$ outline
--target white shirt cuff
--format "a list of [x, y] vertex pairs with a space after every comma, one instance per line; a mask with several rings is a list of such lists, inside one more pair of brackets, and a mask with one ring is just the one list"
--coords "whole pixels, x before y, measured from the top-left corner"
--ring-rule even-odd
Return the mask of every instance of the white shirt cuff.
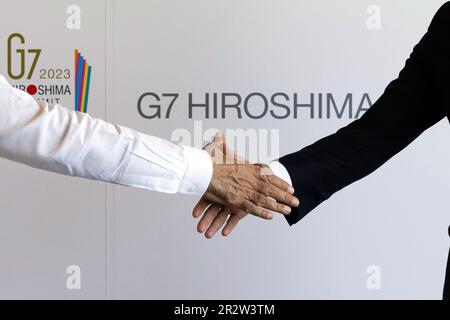
[[203, 195], [206, 191], [210, 183], [212, 177], [213, 167], [211, 158], [207, 152], [203, 150], [189, 147], [187, 146], [182, 146], [185, 152], [187, 159], [187, 166], [186, 171], [180, 183], [178, 192], [180, 193], [194, 195]]
[[292, 181], [289, 173], [283, 164], [282, 164], [278, 161], [271, 161], [268, 165], [272, 171], [274, 175], [275, 175], [291, 185], [292, 185]]

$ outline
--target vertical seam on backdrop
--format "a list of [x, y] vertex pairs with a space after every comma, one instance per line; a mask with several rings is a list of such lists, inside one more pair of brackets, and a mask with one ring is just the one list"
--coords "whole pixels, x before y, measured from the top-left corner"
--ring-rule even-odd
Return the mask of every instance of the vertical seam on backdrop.
[[[104, 220], [104, 272], [104, 282], [105, 280], [104, 289], [105, 299], [108, 299], [108, 246], [107, 242], [108, 238], [108, 208], [107, 204], [108, 196], [107, 198], [108, 190], [106, 183], [104, 185], [104, 202], [105, 200], [104, 206], [105, 210], [104, 215], [105, 215]], [[108, 67], [107, 54], [107, 34], [108, 30], [107, 28], [108, 14], [107, 5], [107, 0], [104, 0], [105, 23], [104, 28], [105, 26], [104, 37], [105, 35], [104, 42], [104, 56], [105, 60], [104, 64], [105, 72], [105, 83], [104, 81], [105, 88], [104, 92], [105, 96], [105, 103], [104, 108], [105, 116], [105, 120], [108, 121], [107, 107], [108, 97], [108, 84], [107, 80], [108, 76], [108, 72], [107, 65]]]
[[[114, 253], [115, 241], [114, 235], [115, 231], [115, 190], [113, 185], [105, 184], [105, 264], [105, 299], [115, 299], [115, 257]], [[110, 102], [115, 100], [110, 98], [109, 93], [114, 95], [115, 77], [114, 63], [115, 57], [115, 44], [114, 37], [115, 23], [114, 19], [115, 15], [115, 8], [116, 4], [115, 0], [105, 0], [105, 39], [104, 43], [105, 47], [105, 117], [106, 121], [110, 121], [108, 111], [108, 106]]]

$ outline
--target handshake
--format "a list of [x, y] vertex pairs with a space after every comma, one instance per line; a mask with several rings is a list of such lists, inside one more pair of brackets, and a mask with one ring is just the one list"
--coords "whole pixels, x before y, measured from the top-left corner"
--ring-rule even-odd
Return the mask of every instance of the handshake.
[[211, 181], [206, 192], [193, 209], [193, 218], [201, 218], [197, 226], [198, 232], [204, 233], [207, 239], [211, 239], [223, 225], [222, 236], [228, 236], [238, 223], [242, 219], [249, 214], [268, 220], [272, 219], [275, 212], [287, 215], [291, 213], [291, 207], [298, 207], [299, 201], [294, 195], [294, 188], [282, 179], [274, 175], [268, 165], [256, 164], [251, 164], [247, 161], [238, 157], [233, 151], [227, 148], [223, 134], [218, 132], [211, 143], [205, 146], [204, 150], [208, 152], [213, 162], [213, 172]]

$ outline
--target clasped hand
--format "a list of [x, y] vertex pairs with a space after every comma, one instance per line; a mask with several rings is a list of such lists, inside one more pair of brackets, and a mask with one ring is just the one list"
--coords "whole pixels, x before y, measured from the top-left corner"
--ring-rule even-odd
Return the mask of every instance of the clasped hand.
[[213, 161], [213, 175], [207, 191], [193, 209], [194, 218], [202, 217], [197, 226], [198, 232], [204, 233], [207, 238], [212, 238], [221, 227], [225, 224], [222, 230], [222, 236], [228, 236], [242, 218], [250, 214], [268, 220], [273, 219], [273, 213], [279, 213], [287, 215], [291, 212], [291, 207], [299, 206], [299, 201], [294, 195], [294, 190], [292, 186], [280, 178], [274, 175], [267, 165], [259, 164], [251, 164], [247, 161], [238, 157], [225, 143], [223, 134], [219, 132], [214, 138], [213, 142], [209, 144], [204, 148], [210, 155]]

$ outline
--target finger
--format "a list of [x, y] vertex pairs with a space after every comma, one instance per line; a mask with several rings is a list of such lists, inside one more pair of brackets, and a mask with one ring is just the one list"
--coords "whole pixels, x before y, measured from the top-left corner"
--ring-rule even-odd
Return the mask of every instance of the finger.
[[229, 210], [225, 207], [224, 209], [220, 211], [220, 213], [216, 216], [211, 224], [207, 230], [205, 234], [206, 238], [211, 239], [216, 233], [225, 223], [227, 221], [228, 213], [229, 215]]
[[192, 213], [194, 218], [196, 218], [200, 217], [202, 213], [206, 210], [206, 208], [212, 204], [213, 203], [204, 198], [201, 198], [200, 200], [195, 206]]
[[262, 193], [272, 198], [278, 202], [287, 205], [294, 207], [298, 207], [300, 202], [299, 202], [298, 198], [291, 194], [273, 185], [269, 185], [269, 187], [264, 187], [261, 189], [265, 189]]
[[212, 142], [203, 149], [208, 152], [214, 163], [219, 164], [223, 164], [224, 162], [224, 152], [223, 148], [224, 142], [224, 136], [222, 132], [218, 132], [214, 137]]
[[219, 133], [218, 131], [214, 137], [213, 142], [218, 144], [221, 145], [224, 143], [224, 136], [222, 132], [220, 130]]
[[226, 161], [227, 161], [226, 164], [249, 164], [249, 162], [244, 158], [239, 157], [231, 147], [230, 148], [226, 142], [224, 142], [223, 147], [223, 151], [226, 156], [227, 154]]
[[295, 190], [294, 189], [291, 185], [282, 179], [277, 176], [272, 174], [267, 176], [266, 177], [268, 181], [269, 182], [280, 189], [290, 193], [291, 194], [293, 194]]
[[203, 150], [208, 151], [210, 150], [212, 146], [212, 142], [211, 142], [207, 144], [203, 147]]
[[274, 214], [269, 211], [258, 206], [252, 202], [247, 200], [245, 200], [243, 206], [243, 208], [246, 212], [266, 220], [270, 220], [273, 219], [273, 215]]
[[294, 191], [293, 187], [280, 178], [274, 175], [271, 170], [267, 165], [261, 164], [256, 165], [261, 168], [258, 173], [261, 183], [258, 188], [258, 191], [266, 195], [266, 196], [270, 196], [279, 202], [288, 205], [295, 207], [299, 206], [299, 201], [296, 197], [292, 195]]
[[223, 133], [219, 131], [216, 134], [213, 138], [211, 142], [207, 143], [203, 148], [203, 150], [210, 152], [215, 152], [212, 150], [218, 148], [222, 149], [224, 147], [222, 146], [224, 143], [224, 137]]
[[233, 231], [238, 224], [240, 220], [244, 218], [244, 217], [248, 214], [241, 210], [240, 210], [236, 213], [232, 213], [227, 222], [225, 226], [222, 230], [222, 235], [226, 237], [227, 236]]
[[260, 193], [256, 195], [254, 199], [252, 199], [254, 203], [263, 208], [279, 213], [286, 215], [290, 214], [291, 210], [292, 210], [291, 207], [275, 201], [274, 199], [267, 197], [263, 194]]
[[214, 219], [219, 213], [222, 208], [222, 206], [218, 204], [215, 203], [209, 207], [205, 212], [202, 217], [197, 226], [197, 231], [200, 233], [204, 233], [211, 224]]
[[262, 180], [258, 186], [256, 191], [258, 191], [266, 196], [274, 199], [278, 202], [294, 207], [298, 207], [300, 201], [295, 196], [285, 191], [270, 183], [269, 178], [265, 177], [262, 177]]

